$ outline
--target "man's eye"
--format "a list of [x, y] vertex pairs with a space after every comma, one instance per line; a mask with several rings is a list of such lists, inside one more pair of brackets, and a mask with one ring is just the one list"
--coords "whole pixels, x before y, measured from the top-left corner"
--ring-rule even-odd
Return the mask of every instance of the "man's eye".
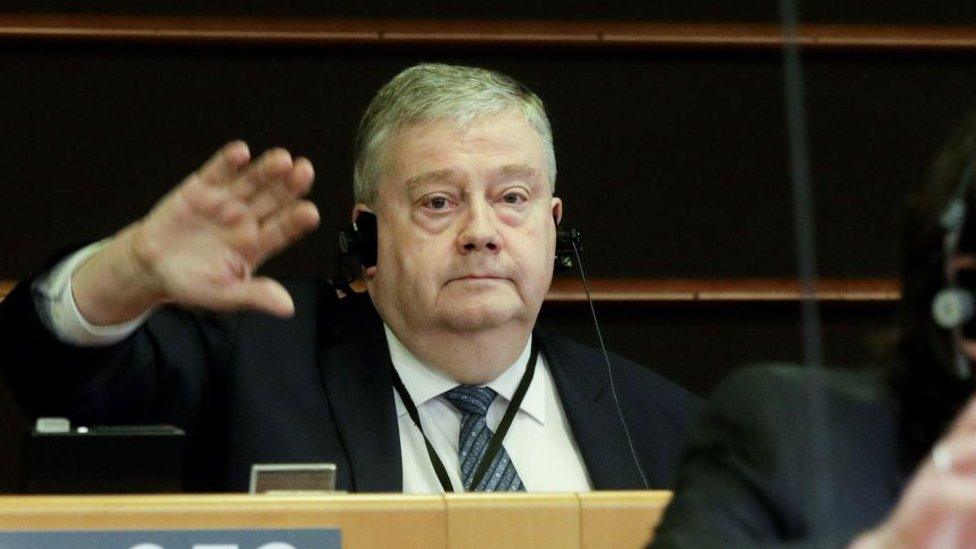
[[447, 198], [442, 196], [435, 196], [427, 199], [427, 207], [436, 210], [441, 210], [447, 208], [450, 204]]
[[506, 203], [515, 205], [520, 204], [526, 201], [526, 198], [523, 194], [514, 192], [510, 192], [505, 194], [503, 198]]

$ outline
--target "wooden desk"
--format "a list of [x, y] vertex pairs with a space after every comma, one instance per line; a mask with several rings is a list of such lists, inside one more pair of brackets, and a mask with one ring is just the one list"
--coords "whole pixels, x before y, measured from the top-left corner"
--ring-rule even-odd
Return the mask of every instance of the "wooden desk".
[[543, 549], [643, 547], [650, 539], [652, 527], [658, 522], [672, 495], [668, 492], [605, 492], [582, 494], [464, 494], [440, 496], [378, 495], [283, 496], [214, 495], [84, 496], [0, 496], [0, 530], [115, 529], [282, 528], [337, 527], [342, 530], [343, 548], [351, 549], [394, 546], [404, 548], [520, 548]]

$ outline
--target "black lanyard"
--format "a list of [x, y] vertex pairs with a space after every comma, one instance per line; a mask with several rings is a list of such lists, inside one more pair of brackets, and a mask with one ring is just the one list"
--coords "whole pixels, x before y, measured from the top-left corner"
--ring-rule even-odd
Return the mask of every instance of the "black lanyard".
[[[538, 348], [534, 337], [531, 350], [531, 355], [524, 374], [509, 404], [497, 429], [490, 440], [489, 444], [472, 480], [471, 487], [477, 487], [486, 473], [490, 465], [500, 450], [504, 439], [531, 383], [533, 377], [538, 355]], [[421, 425], [418, 411], [395, 368], [391, 367], [393, 385], [399, 395], [411, 418], [423, 437], [431, 464], [445, 492], [454, 492], [453, 486], [443, 464], [434, 450]]]

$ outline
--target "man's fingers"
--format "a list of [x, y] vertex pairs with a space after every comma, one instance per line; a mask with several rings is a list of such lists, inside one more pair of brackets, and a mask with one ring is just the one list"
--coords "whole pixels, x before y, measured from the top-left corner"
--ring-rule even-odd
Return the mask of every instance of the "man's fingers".
[[958, 435], [945, 439], [936, 445], [929, 459], [928, 465], [932, 467], [933, 473], [941, 475], [961, 475], [976, 478], [976, 439], [970, 435]]
[[210, 221], [224, 227], [233, 227], [239, 224], [249, 213], [249, 208], [247, 204], [231, 196], [226, 187], [209, 185], [203, 182], [198, 176], [194, 175], [184, 186], [179, 189], [183, 196], [194, 211]]
[[318, 226], [320, 219], [318, 211], [315, 205], [309, 201], [298, 201], [291, 206], [281, 211], [263, 223], [260, 229], [259, 238], [262, 252], [262, 256], [266, 257], [278, 252]]
[[263, 277], [257, 277], [250, 280], [236, 284], [230, 289], [228, 297], [232, 304], [233, 308], [239, 308], [256, 310], [266, 312], [275, 316], [286, 318], [294, 315], [294, 304], [290, 295], [281, 284], [271, 278]]
[[295, 162], [292, 172], [287, 180], [288, 189], [290, 194], [294, 197], [304, 197], [310, 190], [315, 176], [314, 169], [310, 160], [304, 157], [299, 157]]
[[219, 223], [225, 226], [233, 226], [239, 223], [248, 214], [248, 209], [244, 203], [235, 199], [230, 199], [223, 203], [219, 212], [217, 219]]
[[976, 431], [976, 397], [972, 397], [963, 410], [956, 418], [949, 431], [947, 438], [953, 436], [958, 433], [967, 433], [971, 434]]
[[956, 476], [954, 477], [945, 476], [926, 479], [923, 485], [914, 488], [913, 496], [917, 498], [914, 504], [920, 510], [930, 516], [948, 512], [964, 513], [976, 519], [976, 479]]
[[286, 178], [293, 168], [293, 163], [290, 153], [282, 148], [275, 148], [265, 152], [257, 161], [253, 162], [250, 166], [230, 187], [231, 194], [239, 199], [248, 200], [257, 192], [261, 190], [270, 183]]
[[311, 187], [315, 175], [310, 161], [306, 158], [300, 157], [294, 161], [293, 168], [290, 173], [280, 179], [267, 182], [264, 187], [254, 194], [249, 203], [252, 214], [259, 220], [263, 220], [273, 215], [283, 208], [290, 206], [297, 199], [307, 194]]
[[227, 185], [237, 178], [239, 171], [250, 161], [250, 153], [247, 144], [240, 140], [227, 143], [196, 172], [198, 177], [205, 183], [209, 185]]
[[197, 174], [192, 174], [182, 186], [178, 187], [176, 191], [186, 202], [192, 210], [208, 218], [220, 220], [224, 218], [224, 209], [232, 199], [228, 192], [226, 187], [209, 185]]

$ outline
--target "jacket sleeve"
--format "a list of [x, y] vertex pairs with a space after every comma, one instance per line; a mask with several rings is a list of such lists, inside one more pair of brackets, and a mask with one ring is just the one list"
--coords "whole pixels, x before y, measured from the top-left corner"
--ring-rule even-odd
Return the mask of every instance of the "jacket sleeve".
[[810, 460], [804, 459], [810, 441], [809, 432], [798, 432], [797, 427], [803, 424], [802, 386], [791, 376], [782, 376], [784, 368], [750, 369], [734, 376], [719, 386], [707, 403], [697, 428], [689, 441], [679, 467], [674, 496], [655, 535], [653, 548], [784, 547], [845, 547], [851, 540], [840, 532], [817, 533], [806, 510], [810, 501], [807, 481], [816, 475], [803, 469]]
[[30, 416], [50, 415], [65, 416], [76, 422], [112, 424], [166, 422], [191, 430], [197, 422], [206, 404], [207, 386], [229, 351], [235, 324], [232, 320], [206, 316], [172, 308], [159, 309], [133, 334], [119, 343], [103, 347], [79, 347], [64, 343], [52, 334], [39, 317], [31, 290], [32, 278], [20, 283], [0, 305], [0, 348], [3, 352], [0, 369], [19, 403]]

